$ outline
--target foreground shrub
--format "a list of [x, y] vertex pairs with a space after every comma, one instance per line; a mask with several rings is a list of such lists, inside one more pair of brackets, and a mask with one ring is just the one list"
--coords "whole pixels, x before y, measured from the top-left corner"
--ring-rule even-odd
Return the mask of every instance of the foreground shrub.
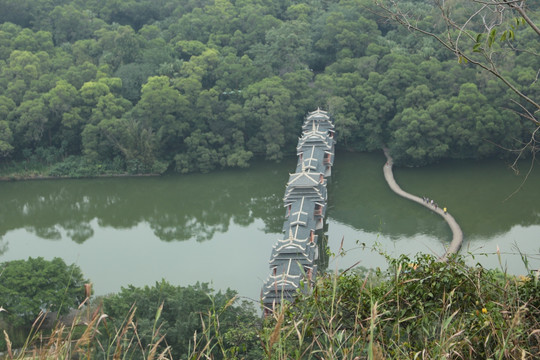
[[41, 312], [57, 312], [61, 314], [67, 313], [70, 309], [75, 308], [85, 300], [85, 291], [84, 284], [89, 281], [83, 278], [82, 270], [76, 265], [68, 265], [61, 259], [46, 260], [42, 257], [30, 258], [26, 260], [17, 260], [0, 263], [0, 304], [5, 311], [0, 312], [2, 319], [11, 327], [30, 327]]
[[[41, 314], [55, 312], [56, 316], [68, 313], [72, 309], [80, 305], [85, 299], [85, 289], [84, 284], [89, 282], [84, 279], [80, 268], [75, 265], [68, 265], [61, 259], [46, 260], [42, 257], [30, 258], [26, 260], [17, 260], [5, 262], [0, 265], [0, 333], [10, 336], [14, 346], [18, 347], [24, 344], [35, 320], [40, 317], [44, 320]], [[0, 336], [0, 351], [5, 351], [7, 347], [5, 336]]]
[[[256, 331], [260, 326], [260, 319], [252, 305], [246, 302], [237, 302], [236, 292], [231, 290], [215, 292], [205, 283], [186, 287], [174, 286], [164, 280], [151, 287], [147, 286], [141, 288], [130, 286], [125, 288], [118, 294], [103, 298], [103, 310], [108, 316], [114, 327], [109, 327], [102, 338], [102, 343], [109, 343], [115, 339], [118, 332], [126, 323], [126, 315], [133, 311], [133, 326], [128, 330], [136, 336], [142, 348], [146, 349], [155, 341], [157, 328], [164, 337], [158, 349], [163, 351], [167, 345], [175, 359], [185, 359], [190, 352], [195, 353], [204, 349], [213, 358], [230, 358], [239, 354], [251, 354], [256, 358], [261, 355], [256, 350], [257, 344]], [[200, 334], [202, 338], [194, 340], [194, 334]]]
[[399, 359], [426, 358], [507, 359], [540, 357], [540, 320], [537, 303], [539, 296], [538, 275], [519, 278], [510, 277], [496, 270], [486, 270], [480, 266], [468, 267], [461, 257], [455, 257], [444, 263], [429, 255], [421, 255], [412, 260], [405, 256], [390, 260], [389, 269], [385, 272], [358, 274], [347, 272], [320, 277], [311, 295], [299, 295], [294, 304], [286, 305], [274, 315], [263, 332], [267, 357], [280, 359], [295, 358], [337, 358], [341, 359], [384, 358]]
[[479, 266], [467, 266], [461, 257], [455, 257], [444, 263], [431, 256], [421, 255], [413, 259], [403, 256], [397, 259], [389, 259], [389, 270], [373, 272], [353, 270], [320, 276], [310, 294], [299, 294], [293, 304], [284, 304], [262, 321], [249, 303], [239, 301], [234, 291], [215, 292], [205, 284], [184, 287], [174, 286], [164, 281], [142, 288], [128, 286], [118, 294], [95, 300], [97, 308], [81, 310], [71, 327], [60, 324], [51, 332], [43, 332], [38, 328], [33, 328], [23, 351], [15, 355], [8, 343], [8, 358], [34, 358], [171, 359], [460, 359], [540, 359], [540, 295], [539, 272], [532, 272], [525, 276], [515, 277]]

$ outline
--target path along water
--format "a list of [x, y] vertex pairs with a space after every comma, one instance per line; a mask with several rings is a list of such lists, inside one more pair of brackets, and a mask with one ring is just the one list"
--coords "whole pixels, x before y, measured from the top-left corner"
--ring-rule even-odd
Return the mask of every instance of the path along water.
[[444, 255], [440, 257], [440, 261], [446, 261], [449, 255], [457, 253], [461, 247], [463, 239], [463, 234], [460, 227], [453, 217], [453, 216], [439, 207], [436, 207], [419, 197], [402, 190], [396, 182], [394, 177], [392, 168], [393, 166], [393, 160], [387, 148], [382, 148], [387, 159], [387, 161], [383, 168], [385, 179], [392, 190], [397, 194], [403, 197], [418, 203], [424, 206], [442, 216], [448, 224], [452, 231], [453, 237], [451, 242]]

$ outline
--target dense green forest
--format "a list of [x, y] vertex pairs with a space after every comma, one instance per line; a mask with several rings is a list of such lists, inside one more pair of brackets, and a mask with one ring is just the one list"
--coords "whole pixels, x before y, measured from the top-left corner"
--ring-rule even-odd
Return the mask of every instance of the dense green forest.
[[[226, 167], [246, 167], [253, 158], [277, 160], [293, 152], [304, 114], [319, 107], [330, 111], [334, 116], [341, 149], [370, 152], [387, 144], [399, 164], [414, 166], [427, 164], [446, 158], [478, 158], [505, 155], [529, 139], [534, 126], [516, 114], [523, 111], [511, 100], [516, 98], [503, 83], [469, 63], [461, 62], [429, 37], [423, 37], [379, 16], [371, 0], [315, 0], [304, 2], [288, 0], [151, 0], [48, 0], [0, 0], [0, 163], [4, 168], [16, 164], [23, 167], [44, 166], [45, 175], [90, 175], [109, 172], [148, 173], [208, 171]], [[513, 42], [500, 57], [504, 57], [502, 72], [517, 88], [535, 98], [540, 98], [538, 74], [540, 43], [530, 27], [517, 27]], [[420, 20], [438, 25], [438, 9], [428, 1], [411, 3]]]

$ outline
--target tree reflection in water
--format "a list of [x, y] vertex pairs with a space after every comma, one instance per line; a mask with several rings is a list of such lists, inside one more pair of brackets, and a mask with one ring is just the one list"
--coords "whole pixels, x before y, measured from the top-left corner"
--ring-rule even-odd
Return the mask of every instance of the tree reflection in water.
[[[96, 219], [99, 226], [120, 229], [130, 229], [141, 223], [149, 224], [155, 235], [163, 241], [210, 240], [217, 233], [227, 232], [231, 223], [246, 227], [259, 218], [264, 222], [264, 233], [280, 233], [283, 221], [282, 199], [289, 172], [295, 168], [295, 158], [279, 163], [256, 163], [250, 169], [231, 170], [206, 174], [149, 178], [114, 178], [5, 182], [0, 188], [0, 237], [13, 230], [25, 229], [44, 239], [57, 240], [65, 236], [80, 244], [95, 236], [92, 221]], [[540, 196], [540, 188], [534, 186], [540, 178], [540, 168], [535, 168], [524, 188], [508, 201], [503, 201], [522, 181], [505, 168], [503, 163], [486, 161], [479, 163], [469, 161], [435, 165], [429, 168], [409, 169], [397, 169], [396, 176], [404, 188], [421, 196], [428, 195], [450, 210], [459, 222], [468, 240], [479, 238], [484, 239], [508, 232], [515, 225], [527, 226], [539, 224], [540, 204], [536, 201]], [[397, 239], [422, 234], [438, 237], [446, 237], [447, 225], [419, 206], [412, 205], [406, 200], [395, 197], [384, 181], [381, 168], [385, 161], [382, 154], [352, 154], [342, 153], [335, 166], [332, 180], [329, 184], [329, 202], [328, 217], [356, 229]]]
[[[286, 164], [269, 164], [253, 169], [210, 174], [200, 174], [151, 178], [125, 178], [53, 180], [5, 183], [0, 191], [0, 236], [12, 230], [23, 228], [44, 239], [55, 240], [62, 238], [63, 234], [78, 243], [83, 243], [95, 234], [90, 222], [96, 218], [100, 227], [131, 228], [142, 222], [148, 223], [158, 238], [164, 241], [182, 241], [194, 238], [198, 241], [210, 240], [218, 232], [227, 232], [231, 222], [243, 226], [251, 225], [257, 217], [264, 221], [266, 233], [279, 233], [281, 229], [283, 187], [289, 171]], [[276, 175], [276, 166], [283, 169]]]

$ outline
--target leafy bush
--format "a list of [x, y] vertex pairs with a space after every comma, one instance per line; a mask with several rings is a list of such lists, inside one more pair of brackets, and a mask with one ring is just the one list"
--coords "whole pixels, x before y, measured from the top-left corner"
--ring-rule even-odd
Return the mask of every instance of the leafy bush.
[[[214, 358], [229, 358], [226, 354], [246, 354], [255, 352], [256, 336], [255, 331], [258, 327], [259, 319], [252, 305], [245, 302], [235, 305], [236, 293], [231, 290], [215, 292], [205, 283], [185, 287], [172, 285], [163, 280], [151, 287], [147, 286], [142, 288], [131, 286], [122, 289], [120, 293], [103, 298], [103, 309], [114, 324], [115, 329], [121, 329], [131, 308], [135, 308], [133, 320], [136, 325], [132, 330], [136, 333], [144, 350], [153, 342], [157, 328], [161, 334], [165, 334], [164, 343], [171, 347], [171, 352], [176, 360], [186, 358], [189, 353], [197, 344], [193, 343], [194, 334], [204, 334], [204, 343], [208, 342], [208, 349]], [[114, 341], [117, 330], [104, 333], [103, 343]], [[159, 349], [164, 350], [165, 344]]]
[[84, 284], [89, 280], [85, 280], [79, 267], [75, 265], [66, 265], [62, 259], [58, 258], [49, 261], [41, 257], [35, 258], [30, 257], [26, 260], [17, 260], [1, 263], [0, 268], [0, 304], [6, 311], [0, 313], [3, 318], [12, 328], [19, 327], [29, 327], [42, 311], [47, 312], [57, 312], [61, 314], [67, 313], [70, 309], [78, 306], [85, 298]]
[[83, 177], [94, 176], [100, 174], [100, 166], [96, 164], [92, 164], [82, 157], [70, 156], [63, 161], [55, 164], [50, 168], [49, 173], [50, 176], [61, 177]]

